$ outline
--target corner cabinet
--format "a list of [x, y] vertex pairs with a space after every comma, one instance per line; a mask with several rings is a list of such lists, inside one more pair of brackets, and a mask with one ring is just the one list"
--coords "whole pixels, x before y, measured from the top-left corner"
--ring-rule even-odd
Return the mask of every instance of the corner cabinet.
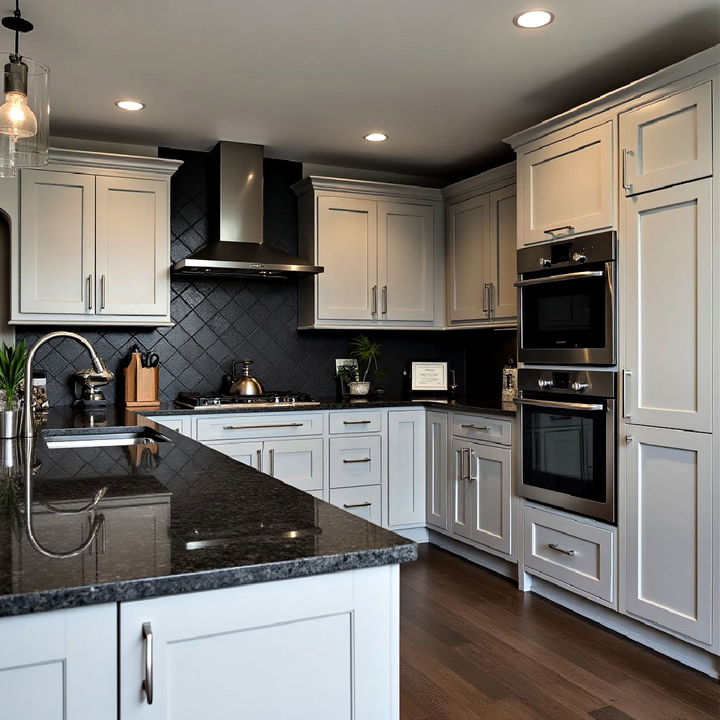
[[517, 274], [516, 265], [516, 211], [515, 164], [513, 163], [445, 188], [444, 192], [447, 202], [447, 318], [449, 327], [479, 327], [487, 325], [515, 325], [517, 320], [515, 279]]
[[108, 155], [75, 151], [53, 151], [47, 169], [27, 169], [20, 172], [18, 200], [13, 231], [13, 251], [11, 283], [12, 305], [11, 323], [33, 325], [66, 324], [89, 325], [170, 325], [170, 272], [169, 179], [180, 163], [174, 160]]
[[380, 328], [411, 329], [442, 327], [444, 323], [444, 269], [442, 199], [440, 190], [362, 181], [348, 181], [329, 178], [310, 177], [293, 186], [299, 197], [300, 231], [299, 254], [324, 267], [324, 273], [299, 280], [299, 328]]

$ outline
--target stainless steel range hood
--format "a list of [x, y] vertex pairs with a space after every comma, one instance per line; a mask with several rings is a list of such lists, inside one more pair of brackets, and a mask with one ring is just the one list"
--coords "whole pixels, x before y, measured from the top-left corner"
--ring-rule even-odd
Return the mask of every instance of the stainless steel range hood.
[[172, 265], [172, 274], [186, 276], [203, 276], [246, 277], [280, 279], [306, 276], [323, 272], [323, 268], [291, 254], [263, 244], [263, 146], [222, 141], [217, 143], [213, 151], [214, 176], [211, 180], [210, 202], [215, 204], [208, 216], [212, 219], [211, 232], [217, 232], [218, 240]]

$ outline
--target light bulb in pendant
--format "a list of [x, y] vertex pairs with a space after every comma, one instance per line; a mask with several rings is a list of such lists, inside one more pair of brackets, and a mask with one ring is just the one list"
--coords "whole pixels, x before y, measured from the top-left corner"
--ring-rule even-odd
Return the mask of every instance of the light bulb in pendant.
[[37, 132], [37, 121], [35, 115], [27, 104], [27, 79], [28, 69], [26, 64], [11, 57], [11, 62], [5, 65], [5, 102], [0, 108], [0, 133], [8, 135], [14, 140], [35, 136]]

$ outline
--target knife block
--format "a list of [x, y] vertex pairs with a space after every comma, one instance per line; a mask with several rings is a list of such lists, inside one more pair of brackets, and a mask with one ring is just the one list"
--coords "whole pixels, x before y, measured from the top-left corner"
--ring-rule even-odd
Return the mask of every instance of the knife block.
[[125, 406], [129, 408], [156, 408], [160, 407], [159, 396], [159, 367], [153, 367], [147, 368], [142, 366], [141, 353], [133, 353], [128, 367], [124, 369], [125, 387]]

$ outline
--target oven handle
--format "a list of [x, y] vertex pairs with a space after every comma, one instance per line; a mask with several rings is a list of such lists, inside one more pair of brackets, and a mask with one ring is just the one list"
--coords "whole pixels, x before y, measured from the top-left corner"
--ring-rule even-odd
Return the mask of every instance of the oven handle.
[[545, 277], [519, 281], [514, 283], [514, 287], [523, 287], [554, 282], [558, 282], [582, 279], [593, 277], [603, 277], [606, 271], [600, 270], [594, 271], [582, 271], [549, 276]]
[[603, 411], [606, 409], [604, 404], [594, 404], [555, 401], [536, 399], [529, 399], [517, 398], [513, 401], [518, 405], [536, 406], [540, 407], [559, 408], [574, 410], [599, 411]]

